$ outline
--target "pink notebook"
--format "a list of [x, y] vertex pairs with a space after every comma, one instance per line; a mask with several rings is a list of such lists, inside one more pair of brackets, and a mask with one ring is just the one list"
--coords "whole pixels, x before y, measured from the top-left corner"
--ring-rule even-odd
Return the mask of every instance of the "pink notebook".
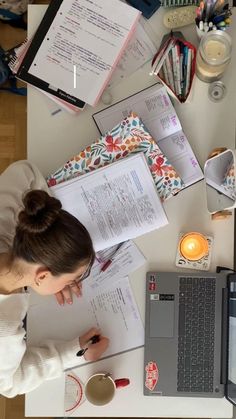
[[117, 0], [53, 0], [50, 4], [17, 71], [17, 77], [81, 109], [87, 104], [95, 106], [109, 81], [118, 61], [133, 33], [140, 16], [140, 12], [127, 4]]

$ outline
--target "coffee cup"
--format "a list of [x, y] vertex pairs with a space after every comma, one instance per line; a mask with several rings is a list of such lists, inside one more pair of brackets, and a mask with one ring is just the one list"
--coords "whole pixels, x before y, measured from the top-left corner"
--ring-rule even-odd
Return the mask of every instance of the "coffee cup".
[[113, 380], [110, 374], [106, 373], [98, 373], [91, 376], [87, 381], [85, 385], [85, 396], [89, 402], [97, 406], [105, 405], [111, 401], [115, 395], [116, 389], [127, 386], [130, 382], [128, 378], [124, 378]]

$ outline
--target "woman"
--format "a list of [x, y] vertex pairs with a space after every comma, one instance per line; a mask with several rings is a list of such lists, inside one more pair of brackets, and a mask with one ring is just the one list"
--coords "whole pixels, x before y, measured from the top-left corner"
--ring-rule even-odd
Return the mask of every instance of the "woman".
[[107, 348], [109, 341], [95, 328], [69, 342], [48, 342], [39, 347], [27, 347], [25, 340], [25, 332], [22, 322], [26, 315], [29, 304], [29, 295], [25, 290], [27, 286], [42, 295], [55, 294], [58, 302], [62, 305], [65, 301], [72, 303], [71, 291], [79, 296], [81, 283], [88, 275], [94, 259], [94, 252], [92, 242], [89, 234], [85, 227], [74, 217], [62, 209], [60, 201], [50, 196], [45, 180], [41, 174], [35, 166], [26, 161], [20, 161], [10, 166], [0, 177], [0, 361], [0, 394], [9, 397], [28, 392], [40, 385], [44, 380], [56, 378], [66, 369], [79, 364], [79, 358], [75, 355], [80, 349], [85, 347], [90, 339], [95, 335], [99, 335], [99, 341], [91, 345], [84, 355], [86, 360], [91, 361], [98, 359]]

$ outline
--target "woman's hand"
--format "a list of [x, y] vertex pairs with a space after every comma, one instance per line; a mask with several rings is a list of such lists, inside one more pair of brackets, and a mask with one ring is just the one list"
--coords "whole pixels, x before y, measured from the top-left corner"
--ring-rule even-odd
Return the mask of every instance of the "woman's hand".
[[63, 289], [57, 293], [55, 295], [57, 301], [59, 305], [64, 305], [65, 303], [70, 304], [74, 303], [73, 302], [73, 299], [72, 294], [74, 293], [77, 297], [81, 297], [82, 295], [82, 283], [79, 283], [73, 282], [71, 285], [67, 286]]
[[[91, 328], [90, 330], [79, 338], [80, 345], [81, 349], [86, 348], [88, 348], [84, 355], [84, 358], [88, 361], [95, 361], [100, 358], [102, 354], [106, 351], [109, 345], [109, 339], [101, 335], [101, 331], [99, 329], [95, 328]], [[95, 335], [99, 337], [99, 341], [97, 343], [91, 344], [88, 345], [88, 343], [91, 339]]]

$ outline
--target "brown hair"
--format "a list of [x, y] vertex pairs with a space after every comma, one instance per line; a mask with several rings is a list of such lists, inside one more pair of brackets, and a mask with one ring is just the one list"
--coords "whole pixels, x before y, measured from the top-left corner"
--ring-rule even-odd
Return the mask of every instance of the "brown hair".
[[26, 194], [23, 200], [24, 209], [19, 213], [18, 222], [13, 243], [12, 254], [12, 258], [21, 258], [28, 262], [41, 264], [49, 269], [53, 275], [59, 275], [65, 273], [72, 273], [81, 266], [90, 262], [93, 262], [95, 255], [91, 238], [86, 228], [72, 215], [62, 209], [61, 202], [44, 191], [40, 190], [32, 190]]

